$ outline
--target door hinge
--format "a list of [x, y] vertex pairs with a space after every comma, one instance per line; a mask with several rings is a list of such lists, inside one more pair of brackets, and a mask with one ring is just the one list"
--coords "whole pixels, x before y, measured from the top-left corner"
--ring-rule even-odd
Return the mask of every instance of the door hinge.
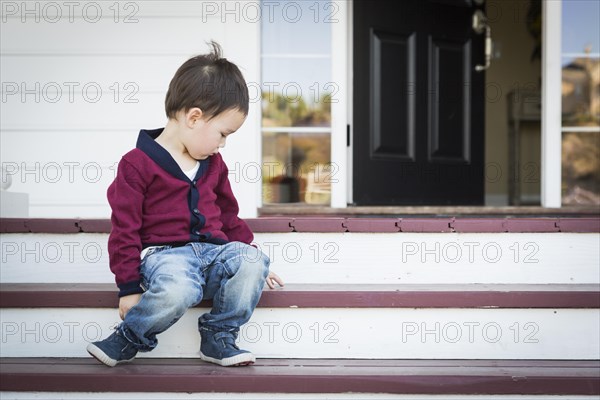
[[351, 125], [347, 124], [347, 147], [350, 147], [351, 140], [350, 135], [350, 126]]

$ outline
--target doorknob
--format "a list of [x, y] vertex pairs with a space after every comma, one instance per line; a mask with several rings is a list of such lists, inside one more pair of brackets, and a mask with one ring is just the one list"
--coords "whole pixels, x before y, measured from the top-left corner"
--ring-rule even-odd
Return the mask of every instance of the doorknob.
[[491, 62], [492, 44], [491, 33], [491, 29], [488, 23], [487, 18], [482, 10], [476, 10], [473, 15], [472, 26], [476, 34], [481, 34], [485, 32], [485, 65], [481, 65], [479, 64], [475, 66], [475, 70], [479, 72], [483, 71], [489, 68]]

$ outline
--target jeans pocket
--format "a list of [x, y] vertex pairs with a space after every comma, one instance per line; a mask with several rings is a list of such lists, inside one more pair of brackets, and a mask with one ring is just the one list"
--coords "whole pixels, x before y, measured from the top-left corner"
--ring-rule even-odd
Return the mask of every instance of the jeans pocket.
[[140, 283], [144, 291], [146, 291], [149, 284], [148, 280], [148, 276], [151, 275], [151, 271], [156, 263], [156, 256], [163, 251], [171, 248], [173, 246], [167, 245], [162, 246], [157, 246], [149, 247], [141, 261], [139, 270], [141, 279]]
[[158, 253], [162, 251], [170, 249], [173, 246], [168, 245], [164, 245], [162, 246], [153, 246], [148, 248], [144, 256], [143, 260], [154, 254]]

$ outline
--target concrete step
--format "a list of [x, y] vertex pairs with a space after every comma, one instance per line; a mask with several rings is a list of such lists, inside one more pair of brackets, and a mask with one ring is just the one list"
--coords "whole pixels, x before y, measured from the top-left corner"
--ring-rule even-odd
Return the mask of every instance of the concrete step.
[[[266, 290], [250, 322], [242, 327], [239, 338], [240, 346], [251, 350], [260, 358], [371, 358], [390, 359], [399, 358], [422, 359], [600, 359], [600, 289], [597, 285], [297, 285], [290, 284], [284, 289]], [[0, 287], [0, 305], [2, 309], [2, 338], [0, 349], [4, 357], [87, 357], [86, 343], [107, 337], [118, 322], [116, 290], [112, 285], [86, 284], [5, 284]], [[172, 328], [160, 335], [158, 348], [140, 357], [170, 357], [197, 358], [199, 347], [196, 319], [210, 308], [210, 302], [204, 302], [189, 311]]]
[[166, 392], [173, 393], [230, 392], [234, 397], [238, 393], [256, 392], [269, 393], [345, 393], [349, 392], [368, 393], [457, 395], [487, 394], [492, 395], [578, 395], [596, 396], [600, 394], [600, 362], [592, 361], [460, 360], [278, 360], [264, 359], [249, 368], [223, 368], [196, 360], [144, 359], [110, 369], [91, 359], [68, 359], [27, 358], [23, 359], [0, 359], [0, 391], [71, 392]]

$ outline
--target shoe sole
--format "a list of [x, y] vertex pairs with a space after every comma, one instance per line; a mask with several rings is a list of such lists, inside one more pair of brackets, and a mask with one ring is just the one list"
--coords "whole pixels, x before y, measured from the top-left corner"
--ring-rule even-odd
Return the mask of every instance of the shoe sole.
[[204, 361], [227, 367], [234, 366], [247, 366], [251, 365], [255, 363], [255, 356], [250, 353], [243, 353], [235, 356], [222, 359], [218, 359], [207, 356], [200, 352], [200, 358]]
[[88, 353], [100, 362], [106, 365], [106, 366], [113, 367], [119, 364], [124, 363], [130, 362], [134, 360], [135, 356], [127, 360], [123, 360], [119, 361], [111, 358], [98, 347], [90, 342], [86, 349]]

